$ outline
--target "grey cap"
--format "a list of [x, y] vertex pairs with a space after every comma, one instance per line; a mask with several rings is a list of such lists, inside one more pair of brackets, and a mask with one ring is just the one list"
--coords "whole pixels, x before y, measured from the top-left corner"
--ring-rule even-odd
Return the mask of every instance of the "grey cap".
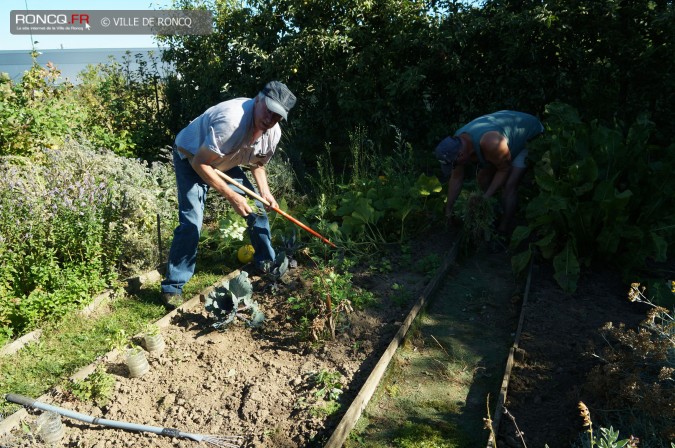
[[266, 105], [269, 110], [278, 114], [285, 119], [287, 119], [288, 111], [296, 104], [296, 96], [290, 91], [286, 85], [278, 81], [271, 81], [263, 88], [262, 92], [265, 96]]
[[437, 146], [434, 151], [434, 155], [441, 164], [442, 171], [445, 175], [449, 175], [453, 168], [458, 155], [462, 147], [462, 141], [459, 137], [453, 136], [449, 136], [442, 140]]

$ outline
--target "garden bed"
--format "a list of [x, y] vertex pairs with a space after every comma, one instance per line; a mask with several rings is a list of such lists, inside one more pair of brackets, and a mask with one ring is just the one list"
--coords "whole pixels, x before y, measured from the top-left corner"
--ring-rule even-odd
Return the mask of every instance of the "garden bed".
[[[634, 329], [645, 318], [647, 307], [627, 301], [629, 285], [622, 281], [618, 273], [605, 268], [595, 268], [582, 275], [577, 292], [570, 295], [564, 293], [553, 279], [552, 269], [548, 266], [538, 266], [533, 271], [529, 298], [523, 310], [524, 317], [522, 331], [509, 383], [506, 408], [512, 417], [502, 416], [497, 446], [520, 447], [525, 446], [538, 447], [567, 447], [579, 442], [579, 436], [585, 430], [578, 406], [580, 400], [589, 406], [597, 429], [602, 421], [599, 413], [593, 414], [595, 410], [608, 409], [603, 403], [597, 401], [586, 387], [588, 374], [600, 361], [596, 356], [607, 343], [598, 331], [606, 322], [623, 323]], [[632, 435], [617, 425], [615, 420], [614, 429], [621, 431], [621, 439]], [[523, 440], [518, 435], [517, 430], [523, 431]], [[646, 434], [632, 434], [643, 438]]]
[[[288, 297], [301, 297], [311, 291], [310, 265], [301, 263], [284, 282], [271, 283], [253, 275], [254, 297], [268, 318], [260, 330], [235, 324], [220, 332], [211, 327], [212, 319], [197, 297], [164, 319], [165, 350], [160, 355], [150, 355], [150, 372], [139, 378], [130, 378], [121, 356], [100, 360], [117, 381], [108, 403], [100, 406], [79, 401], [69, 393], [54, 392], [44, 401], [96, 417], [175, 429], [190, 433], [243, 436], [242, 447], [323, 447], [411, 308], [453, 242], [451, 234], [442, 234], [414, 247], [405, 264], [400, 253], [393, 252], [379, 260], [352, 269], [354, 283], [375, 294], [376, 304], [352, 312], [337, 328], [335, 341], [307, 342], [307, 330]], [[584, 390], [585, 378], [595, 362], [592, 348], [603, 345], [598, 330], [607, 321], [635, 326], [644, 317], [646, 308], [626, 301], [626, 285], [610, 270], [597, 270], [582, 277], [577, 293], [568, 296], [556, 285], [549, 267], [534, 267], [522, 330], [509, 385], [506, 406], [529, 446], [569, 447], [583, 429], [577, 406], [579, 401], [594, 403]], [[398, 367], [410, 374], [409, 360], [429, 352], [437, 361], [460, 351], [454, 342], [458, 328], [481, 332], [488, 324], [501, 332], [500, 345], [510, 344], [519, 306], [517, 295], [509, 294], [505, 305], [495, 306], [481, 290], [498, 286], [488, 279], [501, 279], [507, 291], [521, 290], [508, 276], [508, 256], [480, 254], [445, 277], [445, 287], [439, 293], [448, 305], [452, 300], [458, 321], [448, 323], [427, 335], [423, 325], [415, 330]], [[474, 441], [487, 439], [487, 431], [480, 428], [488, 392], [494, 404], [504, 366], [498, 355], [490, 369], [478, 364], [474, 374], [460, 380], [419, 364], [421, 380], [414, 383], [415, 392], [424, 397], [425, 385], [438, 388], [438, 378], [471, 390], [471, 395], [460, 408], [471, 411], [471, 420], [460, 424], [464, 429], [472, 427]], [[139, 446], [155, 447], [194, 446], [195, 441], [145, 433], [133, 433], [68, 420], [62, 446], [96, 447]], [[4, 446], [33, 446], [36, 412], [24, 419], [23, 432], [18, 430], [0, 439]], [[524, 447], [509, 416], [502, 416], [497, 446]], [[410, 416], [385, 410], [377, 424], [394, 428], [404, 425]], [[342, 393], [336, 400], [330, 400], [330, 379], [336, 380]], [[353, 437], [348, 446], [369, 446], [364, 434]], [[393, 436], [376, 443], [393, 447]], [[492, 385], [478, 393], [478, 384]], [[384, 421], [396, 415], [398, 423]], [[440, 428], [439, 424], [429, 420], [430, 427]], [[437, 301], [432, 313], [440, 312]], [[481, 291], [468, 291], [473, 285]], [[469, 283], [460, 282], [462, 274]]]
[[[244, 447], [278, 447], [323, 446], [344, 411], [356, 394], [384, 349], [398, 330], [412, 303], [428, 282], [449, 247], [449, 238], [436, 238], [426, 248], [421, 245], [412, 249], [409, 259], [432, 263], [424, 269], [400, 265], [394, 252], [389, 256], [352, 270], [354, 283], [375, 295], [375, 304], [351, 311], [349, 318], [338, 323], [335, 341], [310, 342], [305, 339], [307, 326], [294, 318], [299, 315], [287, 298], [310, 293], [312, 279], [302, 274], [310, 271], [301, 259], [299, 268], [291, 269], [283, 282], [272, 283], [259, 277], [251, 276], [255, 298], [266, 315], [266, 322], [260, 329], [252, 329], [240, 324], [231, 325], [223, 332], [210, 327], [213, 322], [200, 301], [194, 299], [173, 314], [168, 325], [162, 329], [167, 348], [159, 355], [149, 355], [150, 370], [140, 378], [131, 378], [121, 356], [105, 361], [105, 369], [117, 379], [114, 390], [107, 404], [99, 406], [82, 402], [67, 392], [56, 392], [43, 401], [87, 415], [154, 426], [176, 428], [189, 433], [244, 436]], [[132, 433], [65, 419], [67, 423], [62, 445], [89, 447], [127, 446], [168, 447], [194, 445], [193, 441], [145, 433]], [[12, 446], [29, 446], [31, 437], [15, 432], [4, 442]], [[342, 392], [337, 400], [330, 400], [331, 377]], [[26, 427], [34, 425], [35, 415], [25, 419]]]

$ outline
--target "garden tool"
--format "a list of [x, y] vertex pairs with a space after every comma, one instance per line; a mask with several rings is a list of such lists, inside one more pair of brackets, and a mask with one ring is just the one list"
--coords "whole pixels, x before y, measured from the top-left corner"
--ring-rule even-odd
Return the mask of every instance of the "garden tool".
[[53, 412], [66, 417], [89, 423], [107, 426], [115, 428], [133, 431], [148, 432], [166, 436], [187, 438], [195, 441], [202, 442], [202, 441], [220, 448], [239, 448], [243, 440], [243, 436], [214, 436], [188, 433], [182, 432], [177, 429], [157, 427], [97, 418], [40, 402], [34, 399], [24, 396], [16, 394], [6, 394], [5, 399], [10, 402], [16, 403], [24, 406]]
[[261, 202], [265, 205], [272, 208], [276, 212], [299, 227], [320, 239], [325, 243], [336, 249], [336, 245], [306, 225], [277, 207], [273, 207], [268, 201], [253, 191], [240, 184], [223, 172], [215, 169], [216, 173], [227, 182], [239, 188], [253, 198]]
[[[272, 207], [269, 202], [253, 191], [245, 187], [220, 170], [214, 168], [214, 170], [222, 179], [239, 188], [253, 198], [256, 199], [265, 205], [272, 208], [276, 212], [291, 222], [320, 239], [327, 244], [336, 249], [336, 245], [331, 242], [320, 234], [298, 220], [277, 207]], [[192, 154], [180, 147], [176, 147], [178, 151], [189, 159], [191, 160], [194, 156]]]

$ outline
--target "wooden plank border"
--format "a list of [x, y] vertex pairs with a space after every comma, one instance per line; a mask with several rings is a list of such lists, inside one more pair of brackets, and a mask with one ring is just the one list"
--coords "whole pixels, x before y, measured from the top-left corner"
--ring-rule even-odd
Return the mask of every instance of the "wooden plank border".
[[341, 448], [374, 393], [392, 358], [417, 315], [425, 306], [441, 282], [456, 259], [461, 235], [458, 235], [443, 263], [422, 293], [383, 354], [343, 417], [325, 446], [325, 448]]
[[[510, 349], [501, 386], [500, 391], [494, 411], [492, 419], [492, 432], [495, 438], [498, 436], [501, 419], [506, 401], [511, 372], [514, 364], [514, 357], [518, 347], [523, 325], [526, 307], [529, 295], [534, 261], [531, 261], [529, 267], [521, 309], [519, 320], [514, 338], [514, 343]], [[496, 441], [489, 437], [487, 448], [496, 448]]]

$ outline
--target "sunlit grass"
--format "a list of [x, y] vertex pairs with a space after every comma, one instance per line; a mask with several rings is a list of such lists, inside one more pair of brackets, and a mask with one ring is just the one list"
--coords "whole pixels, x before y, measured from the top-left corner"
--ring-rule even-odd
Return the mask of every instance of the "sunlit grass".
[[[139, 334], [148, 323], [154, 322], [167, 313], [160, 300], [159, 284], [145, 286], [138, 294], [131, 296], [122, 294], [106, 305], [102, 305], [91, 317], [75, 313], [66, 316], [57, 323], [44, 324], [42, 335], [38, 342], [29, 344], [14, 355], [0, 357], [0, 397], [7, 393], [15, 393], [37, 398], [56, 386], [61, 384], [77, 371], [111, 350], [111, 339], [121, 330], [130, 335]], [[202, 290], [218, 281], [223, 275], [213, 272], [198, 272], [185, 287], [185, 297], [190, 298]], [[0, 405], [0, 414], [7, 415], [19, 409], [18, 405], [3, 402]]]

